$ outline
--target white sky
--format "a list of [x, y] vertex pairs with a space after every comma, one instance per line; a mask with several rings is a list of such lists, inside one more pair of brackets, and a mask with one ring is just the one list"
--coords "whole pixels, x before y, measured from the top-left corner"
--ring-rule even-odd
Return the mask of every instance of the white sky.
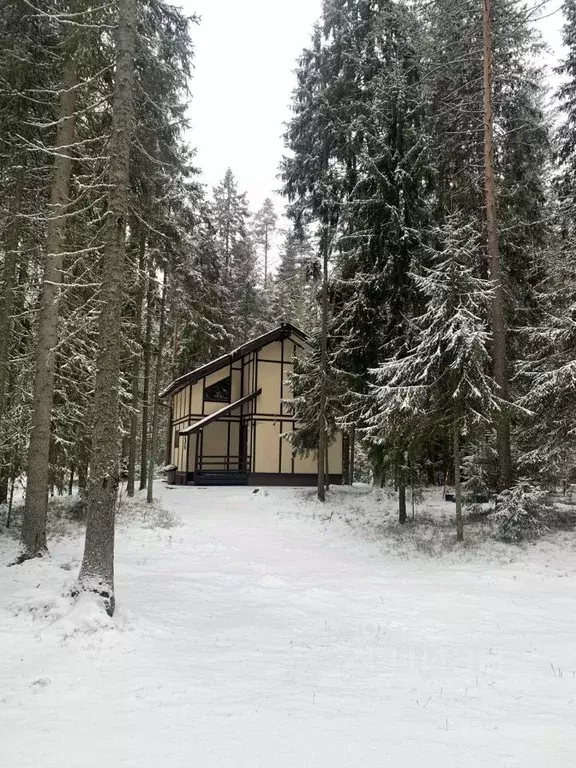
[[[201, 25], [193, 31], [196, 49], [195, 72], [190, 113], [193, 129], [191, 138], [198, 151], [197, 161], [209, 189], [222, 178], [227, 167], [231, 167], [239, 182], [240, 189], [247, 191], [252, 210], [259, 208], [265, 198], [281, 185], [276, 177], [283, 150], [282, 137], [283, 123], [289, 116], [290, 95], [295, 83], [293, 72], [297, 56], [309, 40], [313, 23], [320, 16], [321, 0], [179, 0], [187, 12], [195, 12], [202, 17]], [[543, 33], [552, 50], [550, 57], [552, 65], [557, 60], [560, 41], [559, 32], [563, 18], [557, 11], [562, 0], [551, 0], [543, 13], [552, 15], [540, 22]]]
[[321, 0], [180, 0], [184, 8], [201, 16], [203, 22], [193, 31], [196, 48], [195, 71], [191, 109], [192, 142], [198, 151], [197, 161], [210, 188], [220, 181], [229, 165], [238, 179], [240, 189], [247, 192], [252, 209], [256, 210], [281, 184], [276, 177], [282, 151], [283, 122], [287, 119], [291, 92], [295, 84], [293, 72], [296, 60], [302, 48], [308, 43], [313, 23], [320, 16]]

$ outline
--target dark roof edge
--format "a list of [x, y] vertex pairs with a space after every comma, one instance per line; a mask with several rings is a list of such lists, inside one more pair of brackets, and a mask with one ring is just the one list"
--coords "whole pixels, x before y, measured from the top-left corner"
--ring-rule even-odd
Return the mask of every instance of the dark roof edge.
[[195, 383], [200, 379], [234, 362], [244, 356], [273, 342], [282, 338], [287, 338], [292, 335], [298, 336], [305, 342], [309, 341], [308, 335], [290, 323], [282, 323], [281, 325], [249, 341], [226, 354], [176, 379], [160, 393], [159, 397], [162, 399], [174, 394], [187, 386], [191, 383]]

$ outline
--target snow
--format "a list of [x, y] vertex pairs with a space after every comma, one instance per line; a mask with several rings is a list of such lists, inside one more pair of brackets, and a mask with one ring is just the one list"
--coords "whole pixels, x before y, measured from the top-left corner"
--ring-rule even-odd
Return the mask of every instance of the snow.
[[[429, 496], [418, 506], [416, 523], [401, 529], [394, 523], [393, 498], [363, 489], [334, 489], [325, 508], [317, 504], [308, 489], [170, 488], [158, 484], [162, 507], [145, 512], [140, 504], [123, 506], [117, 541], [117, 611], [113, 619], [103, 616], [89, 600], [73, 605], [66, 594], [81, 561], [82, 541], [77, 523], [59, 529], [50, 544], [51, 558], [0, 571], [0, 766], [26, 768], [272, 768], [380, 768], [390, 763], [398, 767], [567, 767], [576, 759], [576, 535], [567, 531], [522, 548], [487, 542], [479, 530], [470, 529], [467, 547], [453, 545], [453, 529], [442, 521], [451, 509]], [[0, 561], [8, 563], [16, 550], [14, 539], [0, 538]]]

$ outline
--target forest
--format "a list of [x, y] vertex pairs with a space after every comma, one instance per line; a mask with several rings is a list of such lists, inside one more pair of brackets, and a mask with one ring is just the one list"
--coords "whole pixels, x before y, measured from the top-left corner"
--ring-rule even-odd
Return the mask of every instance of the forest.
[[[231, 167], [216, 187], [208, 190], [189, 139], [194, 119], [194, 40], [202, 20], [163, 0], [108, 0], [100, 5], [80, 0], [11, 0], [0, 7], [0, 522], [21, 536], [17, 565], [47, 553], [46, 521], [51, 497], [78, 493], [86, 515], [85, 553], [73, 593], [95, 592], [110, 615], [114, 610], [114, 530], [119, 486], [131, 497], [144, 490], [152, 503], [155, 477], [166, 460], [167, 412], [158, 395], [168, 382], [286, 321], [310, 334], [310, 354], [297, 364], [291, 383], [299, 427], [292, 450], [318, 453], [318, 500], [326, 500], [325, 451], [337, 429], [344, 433], [347, 483], [356, 479], [395, 490], [400, 524], [408, 523], [407, 498], [423, 485], [453, 488], [457, 539], [463, 541], [466, 510], [495, 499], [499, 535], [510, 540], [539, 535], [553, 496], [576, 482], [576, 0], [563, 1], [565, 55], [550, 81], [536, 20], [546, 13], [546, 3], [518, 0], [324, 0], [321, 16], [297, 62], [277, 189], [254, 211]], [[272, 201], [277, 190], [286, 209]]]

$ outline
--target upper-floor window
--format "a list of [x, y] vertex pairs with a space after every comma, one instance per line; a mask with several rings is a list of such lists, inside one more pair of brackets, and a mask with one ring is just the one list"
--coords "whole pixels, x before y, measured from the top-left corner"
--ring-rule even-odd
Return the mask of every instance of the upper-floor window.
[[231, 395], [231, 379], [229, 375], [228, 377], [221, 380], [209, 386], [205, 387], [204, 392], [204, 401], [214, 402], [229, 403]]

